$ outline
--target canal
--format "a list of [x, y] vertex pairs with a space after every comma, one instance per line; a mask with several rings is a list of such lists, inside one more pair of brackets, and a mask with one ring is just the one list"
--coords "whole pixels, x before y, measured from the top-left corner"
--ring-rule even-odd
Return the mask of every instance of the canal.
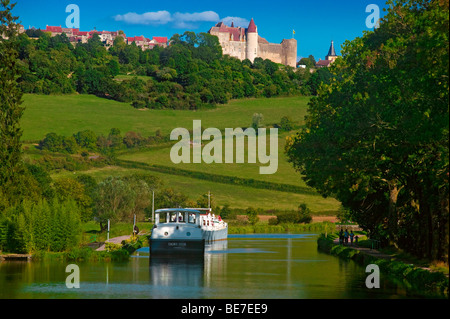
[[90, 299], [111, 298], [172, 298], [183, 299], [188, 298], [229, 299], [297, 299], [336, 298], [340, 299], [391, 298], [422, 298], [427, 296], [406, 289], [404, 284], [381, 275], [379, 289], [368, 289], [365, 284], [366, 277], [365, 268], [351, 260], [346, 261], [317, 250], [317, 234], [253, 234], [249, 235], [229, 235], [228, 240], [207, 247], [205, 255], [200, 258], [150, 258], [148, 248], [139, 249], [127, 262], [78, 262], [80, 273], [80, 289], [70, 289], [66, 288], [66, 270], [67, 262], [55, 261], [25, 262], [0, 262], [0, 299], [21, 298], [57, 299], [76, 298]]

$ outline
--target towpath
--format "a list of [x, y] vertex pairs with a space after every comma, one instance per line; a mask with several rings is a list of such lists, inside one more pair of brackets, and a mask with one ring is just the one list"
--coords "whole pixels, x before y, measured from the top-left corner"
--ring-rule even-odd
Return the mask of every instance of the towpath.
[[[353, 244], [348, 243], [348, 244], [343, 246], [354, 249], [362, 252], [363, 253], [374, 257], [381, 258], [389, 260], [393, 258], [393, 256], [388, 254], [385, 254], [375, 249], [361, 247], [354, 243]], [[334, 239], [334, 241], [335, 244], [339, 244], [339, 238]]]

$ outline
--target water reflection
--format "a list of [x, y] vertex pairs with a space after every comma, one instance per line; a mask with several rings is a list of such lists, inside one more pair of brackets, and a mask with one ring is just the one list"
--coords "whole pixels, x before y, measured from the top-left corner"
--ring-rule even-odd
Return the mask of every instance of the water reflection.
[[350, 260], [346, 261], [318, 251], [314, 235], [310, 234], [254, 234], [250, 235], [231, 235], [228, 240], [215, 243], [206, 247], [204, 256], [193, 257], [150, 257], [148, 247], [139, 249], [128, 262], [77, 262], [81, 276], [81, 289], [67, 289], [65, 282], [67, 274], [65, 270], [67, 263], [55, 260], [43, 262], [20, 263], [6, 262], [0, 263], [0, 299], [5, 298], [178, 298], [182, 299], [221, 298], [246, 299], [279, 298], [291, 299], [304, 298], [416, 298], [422, 295], [406, 292], [404, 283], [395, 282], [381, 275], [381, 289], [367, 289], [365, 285], [366, 274], [363, 267]]
[[[223, 254], [219, 256], [212, 256], [212, 254], [227, 252], [228, 242], [225, 240], [206, 245], [204, 255], [196, 255], [188, 256], [182, 255], [154, 256], [149, 258], [150, 272], [150, 282], [152, 286], [156, 286], [160, 288], [170, 287], [174, 291], [184, 287], [188, 287], [195, 290], [199, 288], [210, 286], [212, 276], [219, 276], [226, 273], [226, 265], [227, 255]], [[143, 258], [142, 254], [146, 250], [140, 250], [137, 255]], [[164, 296], [169, 298], [174, 297], [169, 293]]]
[[150, 281], [152, 285], [160, 286], [175, 287], [185, 286], [196, 287], [203, 287], [204, 265], [204, 260], [203, 256], [193, 256], [189, 257], [175, 256], [159, 256], [150, 258]]

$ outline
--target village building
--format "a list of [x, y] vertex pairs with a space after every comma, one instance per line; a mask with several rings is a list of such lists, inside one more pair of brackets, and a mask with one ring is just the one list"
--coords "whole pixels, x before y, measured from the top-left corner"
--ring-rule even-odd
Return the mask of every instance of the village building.
[[325, 60], [318, 59], [320, 60], [316, 62], [316, 67], [319, 68], [324, 67], [328, 67], [335, 61], [338, 56], [336, 54], [334, 46], [334, 41], [331, 41], [331, 44], [327, 56], [326, 54]]
[[150, 39], [143, 36], [129, 37], [122, 31], [100, 31], [96, 30], [88, 31], [81, 31], [77, 28], [64, 28], [60, 26], [49, 26], [47, 25], [45, 30], [42, 31], [49, 32], [52, 37], [65, 33], [69, 39], [69, 40], [74, 46], [77, 43], [86, 43], [94, 34], [98, 35], [107, 48], [111, 47], [113, 44], [115, 39], [119, 36], [123, 37], [126, 43], [129, 44], [134, 43], [143, 50], [152, 49], [156, 46], [167, 47], [168, 40], [167, 37], [154, 37], [150, 41]]

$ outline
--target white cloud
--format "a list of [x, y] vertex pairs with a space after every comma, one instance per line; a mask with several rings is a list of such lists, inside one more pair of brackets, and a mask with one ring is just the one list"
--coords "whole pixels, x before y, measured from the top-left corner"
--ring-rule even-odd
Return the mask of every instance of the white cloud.
[[212, 11], [203, 11], [205, 12], [195, 13], [180, 13], [178, 12], [173, 15], [173, 19], [176, 21], [179, 20], [185, 22], [199, 22], [201, 21], [216, 22], [220, 20], [219, 16], [216, 12]]
[[226, 17], [220, 20], [221, 21], [227, 25], [230, 26], [233, 21], [235, 27], [241, 27], [245, 28], [249, 26], [250, 21], [246, 20], [248, 19], [238, 17], [234, 17], [228, 16], [230, 17]]
[[198, 22], [217, 22], [222, 21], [230, 26], [233, 21], [235, 26], [248, 27], [249, 21], [243, 18], [237, 17], [227, 17], [221, 20], [217, 13], [213, 11], [209, 11], [190, 13], [183, 13], [177, 12], [173, 14], [165, 10], [161, 11], [153, 12], [148, 12], [141, 14], [131, 12], [121, 15], [114, 16], [115, 21], [122, 21], [128, 24], [147, 25], [164, 25], [170, 23], [174, 28], [185, 29], [194, 29], [198, 28]]
[[116, 21], [123, 21], [129, 24], [140, 24], [147, 25], [152, 24], [157, 25], [162, 24], [166, 24], [172, 20], [170, 12], [166, 11], [158, 11], [156, 12], [147, 12], [142, 14], [138, 14], [133, 12], [127, 13], [123, 15], [117, 15], [114, 17]]

